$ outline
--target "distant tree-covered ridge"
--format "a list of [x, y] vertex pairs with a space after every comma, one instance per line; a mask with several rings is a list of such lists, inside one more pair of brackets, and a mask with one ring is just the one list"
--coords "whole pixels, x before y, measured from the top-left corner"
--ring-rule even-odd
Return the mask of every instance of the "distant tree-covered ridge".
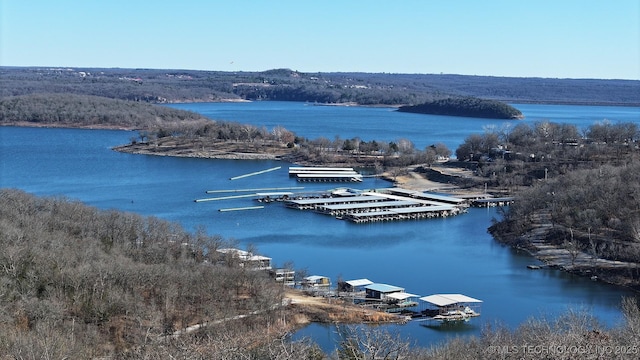
[[519, 119], [523, 118], [522, 113], [514, 107], [500, 101], [483, 99], [472, 97], [451, 97], [430, 101], [419, 105], [401, 106], [397, 111], [414, 113], [457, 116], [483, 118], [506, 119]]
[[198, 122], [206, 120], [203, 116], [193, 112], [169, 108], [146, 103], [106, 98], [96, 96], [69, 94], [33, 94], [0, 98], [0, 125], [31, 123], [44, 126], [93, 127], [115, 127], [137, 129], [157, 128], [165, 124], [180, 122]]
[[441, 74], [341, 73], [306, 73], [288, 69], [278, 69], [259, 72], [236, 72], [157, 69], [19, 67], [0, 67], [0, 98], [4, 97], [40, 93], [65, 93], [91, 95], [134, 101], [157, 103], [277, 100], [282, 101], [299, 101], [323, 103], [396, 106], [421, 103], [449, 96], [468, 96], [514, 103], [525, 103], [623, 105], [640, 106], [640, 81], [630, 80], [519, 78]]

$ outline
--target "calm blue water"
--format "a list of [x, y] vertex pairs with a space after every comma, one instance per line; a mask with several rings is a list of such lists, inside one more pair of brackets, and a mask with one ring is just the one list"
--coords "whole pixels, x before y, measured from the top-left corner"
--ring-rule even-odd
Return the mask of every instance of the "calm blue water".
[[323, 137], [333, 140], [337, 136], [346, 139], [357, 137], [365, 141], [374, 140], [388, 142], [404, 138], [411, 140], [418, 149], [440, 142], [445, 144], [454, 152], [468, 134], [482, 132], [487, 128], [501, 128], [507, 126], [515, 126], [518, 122], [532, 123], [546, 120], [550, 121], [575, 124], [581, 129], [605, 119], [614, 122], [640, 122], [640, 107], [534, 105], [530, 104], [512, 104], [525, 115], [525, 119], [517, 121], [400, 113], [392, 108], [374, 108], [331, 106], [319, 106], [302, 103], [280, 102], [249, 102], [247, 103], [206, 103], [172, 104], [171, 107], [197, 112], [213, 119], [234, 121], [272, 129], [276, 126], [282, 126], [298, 135], [312, 139]]
[[[180, 222], [188, 231], [202, 225], [210, 233], [233, 239], [242, 247], [252, 244], [262, 253], [273, 258], [276, 266], [292, 261], [296, 268], [314, 274], [330, 276], [335, 283], [339, 277], [346, 280], [366, 277], [373, 281], [405, 287], [406, 291], [424, 296], [434, 293], [462, 293], [484, 300], [481, 317], [473, 320], [466, 328], [448, 332], [424, 327], [415, 322], [406, 325], [389, 327], [418, 345], [427, 346], [451, 336], [477, 335], [484, 324], [500, 323], [513, 327], [534, 316], [553, 317], [570, 308], [587, 308], [605, 324], [613, 325], [620, 321], [619, 305], [622, 296], [631, 294], [622, 289], [550, 270], [530, 271], [525, 266], [536, 261], [525, 255], [497, 244], [485, 231], [496, 214], [494, 209], [473, 209], [467, 214], [451, 218], [422, 221], [358, 225], [313, 213], [283, 208], [282, 204], [269, 204], [264, 209], [236, 212], [219, 212], [218, 209], [256, 205], [249, 199], [240, 199], [195, 203], [194, 199], [222, 196], [224, 194], [205, 194], [205, 190], [301, 186], [287, 176], [287, 163], [272, 161], [242, 161], [177, 158], [122, 154], [111, 150], [112, 146], [128, 142], [136, 133], [120, 131], [0, 127], [0, 187], [19, 188], [37, 195], [63, 195], [105, 209], [118, 209]], [[269, 128], [279, 124], [307, 138], [340, 136], [346, 138], [358, 136], [364, 140], [394, 140], [401, 137], [408, 138], [420, 148], [441, 140], [453, 150], [471, 133], [480, 131], [487, 125], [503, 126], [504, 121], [405, 114], [379, 108], [311, 106], [298, 103], [260, 102], [233, 104], [186, 104], [173, 106], [197, 111], [211, 117], [250, 123]], [[529, 122], [547, 120], [572, 123], [582, 127], [601, 120], [640, 122], [640, 108], [520, 105]], [[330, 351], [336, 338], [333, 326], [310, 325], [295, 336], [311, 336]], [[356, 188], [377, 188], [390, 186], [386, 181], [367, 179]], [[281, 170], [231, 181], [232, 177], [278, 166]], [[304, 184], [305, 189], [328, 189], [328, 184]]]

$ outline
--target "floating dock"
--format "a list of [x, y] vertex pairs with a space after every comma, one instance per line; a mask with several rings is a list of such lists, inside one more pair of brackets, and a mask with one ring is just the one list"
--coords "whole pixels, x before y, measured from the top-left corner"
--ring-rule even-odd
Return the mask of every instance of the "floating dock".
[[251, 176], [253, 176], [269, 172], [273, 171], [278, 170], [282, 167], [279, 166], [277, 167], [276, 167], [268, 169], [250, 173], [233, 177], [230, 178], [230, 180], [235, 180]]
[[355, 223], [423, 219], [452, 216], [466, 211], [468, 204], [463, 199], [442, 195], [424, 193], [398, 188], [374, 190], [355, 193], [326, 193], [323, 197], [303, 198], [293, 195], [294, 198], [285, 202], [287, 207], [302, 210], [312, 210], [322, 214], [330, 215], [340, 219], [345, 219]]
[[326, 167], [289, 167], [289, 176], [294, 177], [301, 182], [362, 182], [363, 176], [352, 168]]

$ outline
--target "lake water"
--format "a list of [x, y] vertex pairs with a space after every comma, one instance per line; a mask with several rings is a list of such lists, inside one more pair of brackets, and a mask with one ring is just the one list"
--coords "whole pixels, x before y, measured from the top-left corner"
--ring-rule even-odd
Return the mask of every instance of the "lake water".
[[[309, 212], [286, 209], [279, 202], [258, 210], [219, 212], [219, 209], [256, 205], [249, 198], [196, 203], [194, 199], [221, 196], [216, 194], [205, 194], [206, 190], [301, 186], [308, 190], [331, 188], [326, 184], [299, 184], [287, 176], [288, 163], [273, 161], [241, 161], [159, 157], [116, 153], [110, 147], [128, 142], [136, 133], [123, 131], [0, 127], [0, 187], [18, 188], [37, 195], [62, 195], [104, 209], [118, 209], [180, 222], [188, 231], [202, 225], [208, 232], [236, 241], [241, 248], [254, 244], [262, 254], [272, 257], [276, 266], [289, 262], [306, 273], [329, 276], [334, 281], [362, 278], [403, 287], [409, 292], [423, 296], [435, 293], [462, 293], [483, 300], [482, 316], [473, 320], [464, 328], [451, 331], [422, 327], [418, 322], [388, 327], [420, 346], [428, 346], [452, 336], [478, 335], [484, 325], [498, 323], [513, 327], [532, 317], [553, 317], [570, 309], [588, 309], [606, 325], [614, 325], [621, 320], [619, 305], [622, 297], [631, 295], [627, 290], [552, 270], [529, 271], [525, 266], [536, 262], [533, 258], [496, 243], [486, 231], [492, 220], [498, 216], [495, 209], [471, 209], [469, 213], [445, 219], [367, 224], [356, 224]], [[212, 118], [242, 122], [270, 128], [280, 125], [310, 139], [320, 136], [390, 141], [405, 137], [421, 148], [436, 142], [445, 142], [453, 151], [471, 133], [483, 131], [487, 126], [503, 126], [506, 121], [435, 116], [400, 113], [384, 108], [337, 107], [277, 102], [179, 104], [170, 106], [196, 111]], [[571, 123], [583, 127], [602, 120], [640, 122], [640, 108], [530, 105], [516, 105], [531, 122], [546, 120]], [[326, 349], [331, 349], [336, 338], [335, 327], [310, 325], [295, 336], [311, 336]], [[385, 181], [368, 178], [354, 188], [382, 188], [391, 185]], [[231, 177], [279, 166], [280, 170], [235, 180]]]

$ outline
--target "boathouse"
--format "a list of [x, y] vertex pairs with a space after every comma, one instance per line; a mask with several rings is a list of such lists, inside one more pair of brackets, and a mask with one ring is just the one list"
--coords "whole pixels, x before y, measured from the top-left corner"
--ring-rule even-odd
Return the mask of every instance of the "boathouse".
[[391, 294], [404, 292], [404, 288], [386, 284], [374, 283], [366, 286], [365, 285], [366, 297], [372, 299], [384, 300]]
[[435, 294], [419, 298], [419, 300], [423, 301], [429, 306], [421, 312], [430, 319], [441, 321], [465, 321], [469, 319], [480, 315], [480, 305], [483, 301], [461, 294]]
[[314, 167], [289, 167], [289, 176], [294, 177], [299, 181], [318, 182], [362, 182], [362, 175], [357, 172], [352, 168]]
[[421, 296], [419, 295], [403, 292], [394, 292], [386, 295], [386, 302], [388, 303], [387, 312], [401, 312], [408, 308], [418, 306], [418, 298]]
[[339, 291], [349, 292], [351, 293], [360, 292], [364, 292], [366, 286], [373, 284], [373, 282], [365, 278], [361, 279], [358, 279], [345, 281], [338, 284]]

